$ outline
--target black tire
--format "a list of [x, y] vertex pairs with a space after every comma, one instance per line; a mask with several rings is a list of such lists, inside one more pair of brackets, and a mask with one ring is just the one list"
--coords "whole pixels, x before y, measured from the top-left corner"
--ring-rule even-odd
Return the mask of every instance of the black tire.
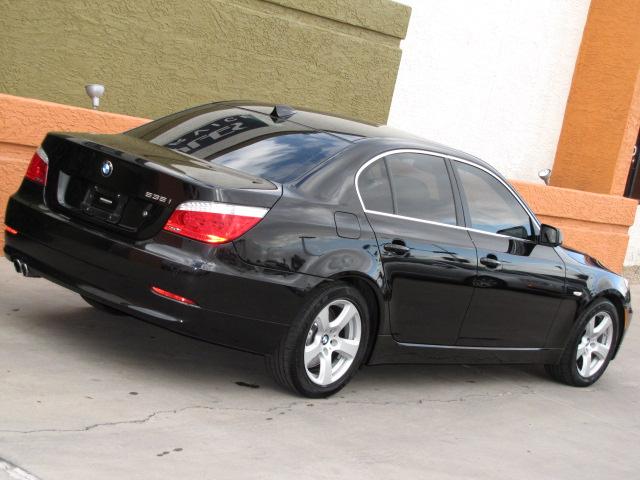
[[[275, 351], [265, 357], [266, 366], [276, 381], [280, 385], [301, 395], [311, 398], [323, 398], [333, 395], [345, 386], [357, 371], [363, 361], [371, 333], [370, 308], [362, 294], [355, 288], [343, 282], [333, 282], [319, 288], [315, 295], [304, 305], [299, 314], [294, 320], [287, 335]], [[324, 307], [337, 300], [347, 300], [356, 306], [361, 319], [361, 335], [358, 350], [351, 364], [344, 374], [334, 382], [324, 386], [312, 382], [307, 374], [304, 362], [304, 351], [307, 340], [308, 334], [318, 315]]]
[[[545, 369], [550, 376], [556, 380], [571, 386], [582, 387], [586, 387], [591, 385], [597, 381], [604, 373], [616, 348], [619, 336], [620, 322], [617, 310], [613, 304], [607, 300], [603, 299], [595, 302], [591, 305], [582, 313], [575, 326], [570, 339], [564, 351], [558, 364], [549, 364], [545, 365]], [[594, 374], [585, 377], [581, 375], [577, 361], [578, 346], [581, 342], [583, 336], [588, 322], [595, 316], [601, 312], [609, 315], [612, 321], [613, 329], [611, 345], [602, 365]]]
[[104, 304], [98, 301], [92, 299], [83, 295], [81, 296], [89, 305], [98, 310], [107, 313], [120, 316], [125, 316], [125, 313]]

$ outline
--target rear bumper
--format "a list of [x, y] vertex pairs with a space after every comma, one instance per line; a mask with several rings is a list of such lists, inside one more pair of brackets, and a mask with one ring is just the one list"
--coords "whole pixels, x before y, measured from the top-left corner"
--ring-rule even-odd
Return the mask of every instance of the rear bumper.
[[[71, 222], [68, 218], [14, 195], [7, 208], [6, 223], [19, 233], [6, 235], [5, 256], [10, 260], [18, 259], [28, 264], [30, 271], [72, 290], [139, 318], [184, 334], [214, 343], [257, 353], [270, 353], [282, 339], [306, 299], [307, 293], [324, 279], [302, 274], [291, 275], [246, 264], [237, 255], [232, 244], [212, 247], [164, 233], [151, 240], [140, 242], [114, 238], [90, 227]], [[198, 306], [191, 306], [161, 297], [151, 291], [153, 285], [194, 300]]]

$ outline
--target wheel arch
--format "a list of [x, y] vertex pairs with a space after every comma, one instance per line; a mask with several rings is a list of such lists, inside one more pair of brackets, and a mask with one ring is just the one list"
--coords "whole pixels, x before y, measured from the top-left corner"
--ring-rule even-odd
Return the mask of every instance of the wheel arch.
[[611, 358], [612, 361], [616, 357], [624, 332], [624, 322], [625, 318], [624, 299], [620, 293], [616, 290], [611, 289], [601, 292], [596, 296], [589, 303], [586, 308], [598, 300], [605, 299], [611, 302], [614, 306], [618, 315], [619, 322], [615, 349]]
[[371, 331], [366, 350], [363, 363], [367, 364], [375, 346], [376, 340], [381, 327], [386, 316], [386, 307], [383, 294], [379, 285], [371, 278], [359, 272], [344, 272], [331, 277], [331, 280], [344, 282], [355, 288], [362, 293], [371, 309]]

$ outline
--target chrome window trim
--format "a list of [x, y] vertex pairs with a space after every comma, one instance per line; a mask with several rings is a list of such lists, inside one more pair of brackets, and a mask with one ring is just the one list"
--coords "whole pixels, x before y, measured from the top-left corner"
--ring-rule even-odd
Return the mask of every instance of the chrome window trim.
[[464, 163], [481, 170], [487, 173], [504, 185], [514, 198], [522, 207], [525, 211], [534, 225], [540, 228], [540, 223], [531, 211], [515, 192], [511, 186], [489, 170], [479, 165], [467, 160], [454, 156], [433, 151], [417, 149], [393, 149], [377, 155], [366, 162], [357, 170], [355, 177], [355, 187], [358, 198], [365, 213], [378, 215], [405, 220], [465, 230], [500, 237], [520, 240], [521, 241], [531, 241], [526, 239], [481, 230], [459, 225], [455, 225], [421, 219], [367, 209], [362, 198], [359, 188], [358, 183], [360, 175], [369, 165], [380, 159], [394, 154], [405, 153], [415, 153], [443, 158]]

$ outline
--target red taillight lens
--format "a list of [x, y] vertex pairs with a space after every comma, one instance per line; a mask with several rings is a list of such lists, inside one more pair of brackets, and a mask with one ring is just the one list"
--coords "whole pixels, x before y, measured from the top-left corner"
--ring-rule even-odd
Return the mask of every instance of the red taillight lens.
[[19, 232], [15, 229], [11, 227], [7, 226], [5, 226], [5, 232], [13, 235], [17, 235], [18, 233]]
[[46, 154], [42, 148], [38, 148], [38, 149], [34, 154], [32, 158], [25, 174], [25, 178], [33, 181], [39, 184], [44, 185], [46, 181], [47, 172], [48, 168], [48, 159]]
[[196, 201], [184, 203], [178, 206], [164, 226], [165, 230], [186, 237], [212, 244], [222, 244], [238, 238], [258, 223], [269, 210], [265, 208], [235, 205], [213, 202], [203, 202]]
[[190, 305], [196, 305], [196, 303], [192, 300], [177, 294], [167, 291], [155, 286], [151, 286], [151, 291], [156, 294], [169, 299], [185, 304]]

